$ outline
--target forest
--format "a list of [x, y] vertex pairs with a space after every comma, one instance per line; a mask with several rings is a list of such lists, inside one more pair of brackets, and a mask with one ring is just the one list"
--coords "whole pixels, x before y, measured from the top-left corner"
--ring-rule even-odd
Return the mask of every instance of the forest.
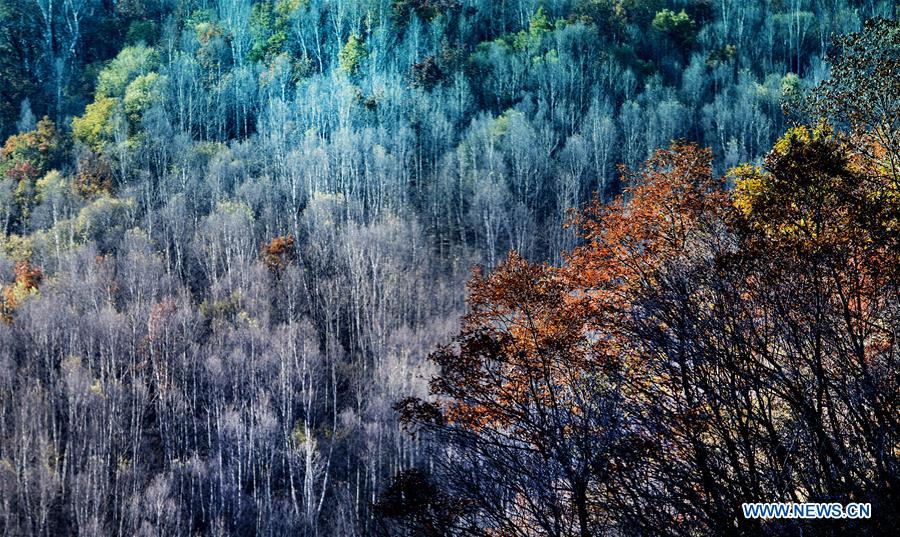
[[[560, 537], [894, 535], [900, 523], [900, 15], [897, 2], [882, 0], [0, 0], [0, 535], [18, 536]], [[870, 519], [752, 519], [741, 515], [742, 502], [871, 503]]]

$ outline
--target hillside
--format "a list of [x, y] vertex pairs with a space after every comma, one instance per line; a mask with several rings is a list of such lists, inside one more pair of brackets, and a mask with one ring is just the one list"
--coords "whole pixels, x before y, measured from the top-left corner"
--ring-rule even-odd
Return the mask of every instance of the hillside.
[[[898, 389], [900, 90], [900, 38], [893, 1], [853, 0], [0, 0], [0, 533], [7, 535], [411, 535], [784, 535], [885, 533], [898, 522]], [[759, 523], [739, 517], [739, 501], [871, 502], [878, 524]]]

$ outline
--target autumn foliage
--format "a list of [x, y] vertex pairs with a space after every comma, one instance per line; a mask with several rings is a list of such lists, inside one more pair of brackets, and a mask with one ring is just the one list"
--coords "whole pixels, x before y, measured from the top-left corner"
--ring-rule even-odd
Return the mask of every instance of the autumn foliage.
[[260, 252], [263, 262], [268, 269], [273, 272], [277, 272], [284, 269], [295, 257], [295, 240], [293, 235], [274, 237], [270, 242], [262, 246]]
[[13, 313], [17, 306], [27, 297], [37, 292], [39, 286], [43, 279], [43, 272], [39, 267], [35, 267], [27, 262], [20, 262], [16, 264], [14, 282], [7, 285], [2, 286], [0, 309], [0, 319], [7, 323], [11, 322]]
[[[867, 501], [885, 514], [881, 522], [864, 526], [847, 520], [836, 531], [886, 531], [898, 484], [898, 396], [896, 327], [900, 325], [897, 231], [900, 200], [890, 170], [859, 154], [859, 140], [850, 141], [824, 125], [790, 130], [775, 146], [762, 167], [743, 166], [731, 171], [732, 190], [712, 173], [710, 151], [679, 142], [654, 154], [639, 171], [626, 175], [629, 187], [610, 205], [595, 201], [571, 220], [583, 239], [559, 267], [531, 264], [514, 253], [490, 275], [476, 274], [470, 285], [469, 311], [456, 342], [432, 355], [441, 373], [432, 381], [433, 401], [406, 400], [399, 407], [404, 421], [423, 427], [457, 447], [446, 466], [450, 489], [480, 506], [479, 521], [462, 516], [459, 525], [476, 524], [492, 535], [518, 535], [516, 528], [537, 527], [545, 535], [596, 535], [608, 530], [661, 535], [791, 533], [807, 527], [800, 521], [759, 522], [740, 517], [741, 501]], [[471, 472], [491, 477], [492, 486], [472, 477]], [[873, 142], [869, 154], [881, 151]]]
[[87, 150], [84, 155], [78, 160], [77, 173], [74, 180], [73, 189], [80, 196], [85, 199], [94, 199], [103, 195], [110, 195], [113, 190], [113, 179], [111, 167], [107, 161], [101, 156]]
[[0, 149], [0, 178], [4, 175], [8, 178], [19, 181], [26, 180], [36, 180], [47, 171], [59, 156], [60, 148], [59, 137], [54, 124], [49, 118], [45, 117], [37, 123], [34, 130], [10, 136]]

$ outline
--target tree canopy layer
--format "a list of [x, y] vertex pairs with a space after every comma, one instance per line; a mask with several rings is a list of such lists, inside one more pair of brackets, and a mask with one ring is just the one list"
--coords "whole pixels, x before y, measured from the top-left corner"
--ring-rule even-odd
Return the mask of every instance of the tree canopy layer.
[[829, 527], [835, 533], [888, 532], [897, 522], [896, 366], [898, 210], [898, 29], [894, 2], [867, 0], [0, 0], [0, 535], [288, 535], [317, 536], [796, 534], [826, 531], [810, 522], [757, 523], [737, 518], [738, 500], [872, 502], [874, 526], [850, 520]]

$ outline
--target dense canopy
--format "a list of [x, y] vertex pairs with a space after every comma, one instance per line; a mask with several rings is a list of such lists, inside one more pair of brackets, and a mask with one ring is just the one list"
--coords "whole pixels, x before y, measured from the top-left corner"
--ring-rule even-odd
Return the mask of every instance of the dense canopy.
[[[900, 215], [900, 38], [894, 1], [864, 0], [0, 0], [0, 535], [558, 536], [887, 534], [898, 525], [897, 349]], [[870, 502], [872, 521], [758, 521], [739, 516], [741, 501]]]

